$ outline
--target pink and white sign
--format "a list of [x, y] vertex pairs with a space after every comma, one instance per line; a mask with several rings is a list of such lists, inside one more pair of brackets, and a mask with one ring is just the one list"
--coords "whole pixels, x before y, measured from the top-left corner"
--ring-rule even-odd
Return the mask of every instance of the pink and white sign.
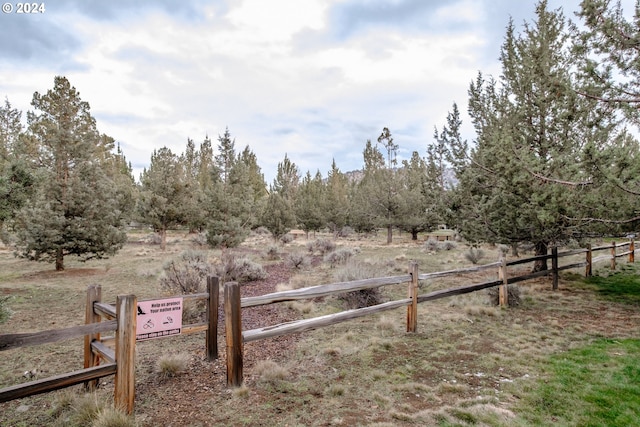
[[137, 318], [136, 341], [158, 338], [173, 335], [181, 334], [183, 298], [170, 298], [164, 299], [141, 301], [137, 302]]

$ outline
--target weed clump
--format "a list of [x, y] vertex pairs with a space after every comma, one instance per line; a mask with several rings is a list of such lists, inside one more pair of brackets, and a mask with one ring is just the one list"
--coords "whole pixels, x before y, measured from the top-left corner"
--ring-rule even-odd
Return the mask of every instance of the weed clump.
[[265, 259], [273, 261], [278, 260], [280, 259], [280, 255], [278, 246], [276, 245], [270, 245], [267, 249], [265, 255]]
[[282, 367], [275, 362], [271, 360], [264, 360], [260, 361], [255, 365], [254, 370], [261, 380], [268, 382], [282, 380], [286, 380], [291, 374], [283, 367]]
[[188, 355], [182, 353], [177, 354], [169, 354], [161, 356], [157, 361], [156, 370], [161, 376], [165, 378], [174, 377], [186, 371], [188, 363]]
[[7, 307], [10, 296], [6, 296], [4, 297], [0, 297], [0, 324], [4, 323], [5, 322], [10, 318], [11, 314], [11, 310]]
[[[513, 307], [521, 305], [521, 291], [519, 286], [515, 285], [507, 285], [507, 300], [508, 306]], [[487, 296], [488, 294], [490, 304], [494, 306], [499, 306], [499, 287], [498, 286], [487, 289]]]
[[485, 255], [484, 251], [482, 249], [471, 247], [468, 251], [464, 253], [464, 257], [470, 262], [475, 265], [479, 263], [481, 259], [483, 259]]

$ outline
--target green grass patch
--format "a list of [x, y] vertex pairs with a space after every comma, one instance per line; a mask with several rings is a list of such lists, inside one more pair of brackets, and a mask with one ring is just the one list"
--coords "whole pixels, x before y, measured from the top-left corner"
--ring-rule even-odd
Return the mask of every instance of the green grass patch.
[[521, 403], [517, 409], [524, 421], [521, 425], [611, 426], [623, 426], [640, 425], [640, 340], [634, 339], [619, 340], [599, 339], [590, 345], [551, 357], [546, 366], [546, 373], [539, 384], [523, 393]]
[[606, 276], [594, 276], [584, 280], [586, 283], [593, 286], [599, 294], [612, 301], [617, 302], [631, 304], [640, 306], [640, 276], [637, 267], [629, 265], [623, 265], [620, 270]]

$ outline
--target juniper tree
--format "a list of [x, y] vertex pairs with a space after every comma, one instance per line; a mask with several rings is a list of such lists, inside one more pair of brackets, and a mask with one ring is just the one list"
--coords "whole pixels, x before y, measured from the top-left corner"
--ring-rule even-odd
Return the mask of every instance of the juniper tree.
[[137, 212], [142, 223], [149, 224], [161, 237], [161, 250], [166, 249], [166, 238], [167, 230], [172, 227], [185, 224], [186, 220], [185, 208], [186, 200], [190, 197], [189, 190], [189, 182], [185, 175], [183, 165], [178, 157], [166, 146], [152, 152], [149, 168], [143, 170], [140, 179], [140, 194], [138, 199]]
[[399, 193], [400, 204], [398, 216], [398, 228], [411, 234], [413, 240], [417, 240], [419, 232], [430, 231], [436, 228], [440, 220], [438, 213], [437, 206], [436, 193], [433, 191], [434, 187], [428, 184], [427, 165], [424, 159], [419, 156], [418, 152], [414, 151], [409, 161], [403, 161], [403, 167], [398, 173], [402, 189]]
[[54, 261], [56, 270], [64, 270], [64, 256], [77, 255], [82, 260], [105, 257], [115, 253], [125, 243], [124, 218], [118, 204], [117, 187], [105, 171], [108, 147], [101, 138], [87, 102], [81, 100], [80, 95], [65, 77], [55, 77], [53, 89], [48, 90], [46, 94], [35, 93], [31, 104], [35, 110], [27, 115], [29, 137], [33, 141], [37, 156], [37, 173], [41, 183], [29, 204], [22, 209], [16, 219], [17, 255], [38, 261]]
[[22, 112], [12, 107], [10, 103], [6, 98], [4, 106], [0, 108], [0, 228], [4, 226], [5, 221], [13, 219], [22, 206], [24, 206], [33, 195], [35, 180], [33, 168], [33, 161], [25, 154], [24, 145], [28, 143], [21, 121]]
[[342, 228], [346, 225], [349, 213], [348, 180], [344, 173], [338, 168], [334, 159], [327, 178], [325, 196], [323, 200], [323, 206], [327, 225], [328, 225], [335, 237]]
[[318, 170], [313, 178], [308, 170], [306, 174], [303, 178], [298, 190], [295, 206], [295, 213], [299, 224], [306, 233], [319, 231], [326, 224], [324, 206], [325, 194], [326, 190], [321, 173]]
[[253, 190], [250, 184], [249, 166], [235, 153], [235, 140], [231, 140], [231, 135], [227, 127], [224, 134], [218, 138], [218, 153], [214, 158], [216, 166], [211, 189], [208, 193], [207, 240], [211, 246], [224, 248], [235, 247], [244, 241], [249, 232], [253, 219], [253, 214], [255, 207]]
[[[548, 245], [562, 243], [578, 232], [569, 218], [575, 216], [582, 186], [562, 185], [570, 181], [588, 182], [588, 173], [578, 161], [588, 143], [598, 139], [600, 130], [607, 128], [607, 119], [592, 101], [578, 95], [572, 72], [576, 59], [570, 50], [564, 17], [560, 11], [549, 11], [545, 0], [536, 5], [536, 19], [533, 24], [525, 23], [522, 34], [517, 34], [513, 23], [509, 23], [500, 56], [502, 71], [499, 81], [487, 79], [480, 73], [469, 89], [469, 111], [477, 136], [475, 147], [469, 151], [458, 152], [458, 160], [466, 158], [466, 164], [458, 169], [460, 184], [457, 191], [463, 193], [465, 202], [457, 207], [458, 226], [464, 236], [470, 239], [509, 244], [526, 241], [535, 244], [537, 255], [546, 254]], [[546, 269], [546, 261], [536, 263], [534, 270]]]
[[367, 140], [363, 153], [363, 159], [364, 165], [362, 178], [358, 181], [356, 181], [350, 186], [349, 199], [350, 208], [349, 219], [349, 223], [359, 232], [370, 232], [375, 230], [382, 225], [378, 213], [377, 196], [382, 197], [381, 190], [381, 183], [383, 171], [385, 164], [384, 157], [377, 147], [372, 144], [371, 140]]
[[261, 217], [260, 223], [270, 231], [276, 241], [282, 236], [290, 231], [297, 223], [294, 207], [295, 198], [299, 187], [299, 176], [298, 167], [285, 155], [283, 161], [278, 164], [277, 170], [277, 174], [270, 188], [268, 196]]

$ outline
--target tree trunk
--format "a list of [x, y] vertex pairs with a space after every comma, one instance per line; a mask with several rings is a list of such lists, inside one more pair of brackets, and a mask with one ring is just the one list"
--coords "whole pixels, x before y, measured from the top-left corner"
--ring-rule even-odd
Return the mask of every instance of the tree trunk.
[[390, 223], [387, 227], [387, 244], [391, 244], [392, 242], [393, 237], [392, 226]]
[[[547, 255], [548, 251], [548, 242], [536, 242], [535, 247], [535, 256], [542, 255]], [[534, 263], [533, 272], [543, 271], [548, 269], [547, 262], [546, 258], [543, 260], [536, 260]]]
[[511, 253], [512, 257], [519, 257], [518, 247], [518, 243], [513, 243], [511, 246]]
[[418, 239], [418, 231], [413, 230], [411, 231], [412, 237], [412, 241], [417, 241]]
[[56, 254], [55, 265], [56, 271], [63, 271], [64, 269], [64, 257], [63, 248], [59, 248], [56, 250]]
[[167, 231], [166, 233], [166, 228], [162, 228], [160, 231], [161, 241], [161, 249], [163, 252], [166, 248], [166, 237]]

